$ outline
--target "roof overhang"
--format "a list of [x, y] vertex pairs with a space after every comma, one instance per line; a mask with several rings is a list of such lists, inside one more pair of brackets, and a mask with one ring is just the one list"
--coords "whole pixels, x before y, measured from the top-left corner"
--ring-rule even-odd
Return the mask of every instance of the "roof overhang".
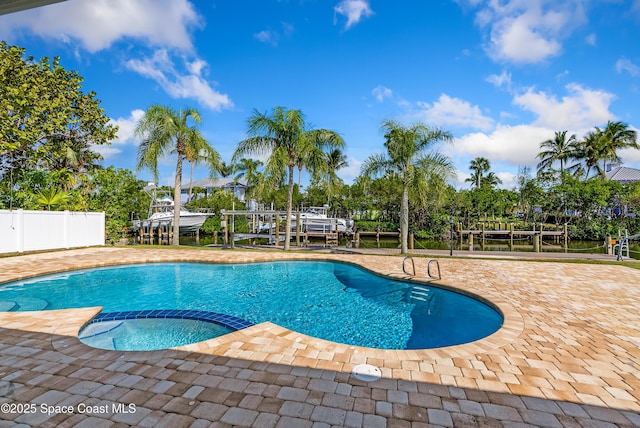
[[39, 7], [60, 2], [65, 0], [0, 0], [0, 15], [2, 15], [21, 11], [37, 7]]

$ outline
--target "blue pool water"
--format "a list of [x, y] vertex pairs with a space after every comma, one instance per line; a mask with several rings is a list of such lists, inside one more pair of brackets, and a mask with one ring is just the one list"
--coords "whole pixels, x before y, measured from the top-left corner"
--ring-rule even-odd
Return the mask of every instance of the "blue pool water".
[[251, 326], [253, 323], [229, 315], [206, 311], [186, 310], [144, 310], [140, 311], [110, 312], [101, 312], [79, 331], [79, 338], [83, 343], [96, 348], [111, 350], [142, 351], [171, 348], [199, 342], [227, 334], [231, 332]]
[[0, 308], [7, 310], [35, 310], [103, 306], [103, 312], [173, 309], [209, 311], [226, 314], [255, 323], [268, 321], [298, 332], [336, 342], [383, 349], [425, 349], [465, 343], [487, 336], [499, 329], [503, 321], [502, 316], [491, 307], [473, 298], [451, 291], [423, 284], [388, 279], [352, 265], [335, 262], [296, 261], [242, 264], [168, 263], [120, 266], [61, 273], [0, 285]]
[[96, 348], [112, 350], [134, 350], [139, 351], [165, 349], [198, 342], [230, 333], [233, 329], [214, 323], [188, 319], [168, 319], [141, 318], [133, 319], [108, 321], [91, 324], [84, 328], [79, 335], [80, 340], [86, 344]]

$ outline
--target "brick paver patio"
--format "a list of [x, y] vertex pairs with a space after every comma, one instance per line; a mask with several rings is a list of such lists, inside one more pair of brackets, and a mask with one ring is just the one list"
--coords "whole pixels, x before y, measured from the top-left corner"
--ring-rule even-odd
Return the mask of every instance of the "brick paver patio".
[[[474, 293], [496, 304], [506, 317], [504, 327], [490, 337], [469, 344], [425, 351], [379, 350], [343, 345], [312, 338], [267, 322], [216, 339], [171, 350], [143, 352], [104, 351], [83, 345], [77, 338], [78, 330], [101, 309], [93, 308], [21, 313], [0, 313], [0, 426], [212, 426], [299, 427], [347, 426], [351, 427], [504, 426], [583, 427], [640, 426], [640, 270], [619, 266], [503, 260], [439, 258], [443, 279], [435, 283]], [[401, 257], [384, 255], [133, 248], [91, 248], [4, 258], [0, 259], [0, 282], [56, 271], [123, 263], [170, 261], [244, 262], [286, 259], [329, 259], [353, 262], [385, 275], [402, 276]], [[381, 368], [382, 379], [370, 382], [360, 381], [350, 374], [353, 367], [364, 362]], [[415, 258], [419, 279], [425, 280], [427, 259]]]

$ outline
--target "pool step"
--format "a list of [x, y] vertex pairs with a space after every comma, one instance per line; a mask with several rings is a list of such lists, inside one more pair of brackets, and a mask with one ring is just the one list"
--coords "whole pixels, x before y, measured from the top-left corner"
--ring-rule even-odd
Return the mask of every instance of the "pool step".
[[18, 306], [13, 308], [14, 311], [36, 311], [45, 310], [49, 305], [48, 301], [40, 298], [34, 297], [19, 297], [14, 300], [17, 305]]
[[49, 306], [49, 302], [43, 299], [34, 297], [19, 297], [14, 300], [0, 300], [0, 312], [17, 311], [34, 311], [45, 310]]
[[416, 285], [411, 288], [410, 296], [410, 300], [417, 300], [421, 301], [426, 302], [430, 300], [432, 296], [432, 294], [429, 288], [420, 285]]
[[83, 334], [79, 338], [81, 340], [102, 335], [111, 332], [123, 325], [123, 321], [106, 321], [104, 322], [99, 322], [91, 324], [81, 330]]
[[0, 312], [7, 312], [12, 310], [17, 305], [15, 301], [3, 300], [1, 301], [0, 302]]

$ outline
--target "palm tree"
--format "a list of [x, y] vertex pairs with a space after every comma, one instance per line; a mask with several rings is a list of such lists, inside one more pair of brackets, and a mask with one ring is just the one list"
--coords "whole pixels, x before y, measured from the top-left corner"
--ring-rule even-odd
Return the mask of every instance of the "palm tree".
[[[195, 167], [198, 164], [206, 157], [206, 153], [199, 153], [199, 154], [188, 152], [186, 155], [186, 159], [190, 164], [190, 174], [189, 183], [187, 203], [192, 200], [192, 195], [194, 194], [193, 190], [193, 175]], [[212, 175], [215, 175], [216, 171], [212, 169]], [[194, 196], [194, 198], [197, 197], [197, 191]]]
[[175, 177], [174, 200], [173, 245], [179, 245], [179, 227], [181, 196], [182, 166], [184, 160], [189, 159], [193, 161], [202, 160], [207, 162], [213, 171], [219, 167], [220, 161], [220, 155], [209, 144], [196, 127], [201, 121], [199, 112], [191, 107], [177, 111], [169, 107], [157, 105], [151, 105], [136, 125], [135, 134], [143, 138], [138, 150], [137, 170], [148, 168], [152, 173], [156, 182], [158, 181], [158, 160], [170, 153], [177, 153], [177, 159]]
[[483, 178], [482, 182], [482, 186], [486, 186], [490, 188], [493, 188], [500, 184], [502, 184], [502, 180], [493, 172], [488, 172], [488, 174], [484, 177]]
[[336, 171], [346, 167], [349, 165], [345, 154], [340, 149], [334, 148], [326, 154], [323, 164], [324, 166], [322, 175], [327, 195], [327, 202], [329, 203], [331, 197], [336, 195], [337, 191], [343, 184], [341, 179], [337, 176]]
[[249, 158], [241, 158], [235, 166], [238, 172], [237, 179], [244, 177], [246, 181], [246, 193], [247, 197], [254, 197], [253, 191], [259, 184], [259, 180], [261, 179], [261, 175], [258, 170], [259, 168], [263, 166], [263, 162]]
[[38, 192], [32, 195], [36, 197], [36, 202], [41, 205], [46, 206], [48, 211], [51, 211], [52, 206], [56, 206], [61, 204], [67, 201], [71, 196], [69, 192], [63, 191], [53, 187], [48, 187], [38, 191]]
[[449, 159], [437, 152], [425, 154], [425, 150], [440, 141], [449, 141], [453, 138], [450, 133], [439, 129], [432, 129], [419, 122], [406, 127], [393, 120], [385, 120], [381, 127], [384, 132], [386, 154], [374, 154], [365, 160], [361, 169], [361, 174], [367, 176], [375, 176], [389, 172], [398, 174], [402, 180], [402, 193], [400, 219], [401, 245], [401, 253], [407, 253], [408, 228], [409, 188], [419, 189], [425, 187], [426, 183], [431, 176], [437, 175], [443, 178], [453, 175], [454, 169]]
[[604, 179], [607, 171], [606, 167], [608, 160], [618, 163], [622, 161], [617, 152], [622, 149], [629, 148], [640, 149], [640, 147], [637, 142], [637, 138], [636, 131], [629, 129], [627, 125], [621, 122], [613, 122], [609, 121], [604, 130], [596, 129], [600, 137], [603, 151], [602, 156], [603, 166], [600, 172]]
[[486, 158], [482, 157], [476, 157], [475, 159], [471, 160], [469, 169], [472, 171], [471, 177], [466, 179], [465, 182], [471, 182], [476, 188], [480, 188], [483, 183], [483, 177], [484, 173], [490, 171], [490, 163]]
[[537, 166], [538, 170], [546, 169], [550, 169], [555, 160], [560, 162], [560, 173], [562, 178], [564, 171], [564, 165], [567, 160], [574, 158], [579, 154], [579, 145], [574, 133], [567, 139], [567, 130], [559, 132], [555, 132], [555, 137], [540, 143], [540, 148], [545, 149], [536, 156], [540, 159], [540, 161]]
[[600, 134], [596, 129], [588, 132], [582, 140], [578, 142], [576, 152], [573, 157], [579, 162], [569, 168], [577, 178], [578, 177], [584, 175], [585, 179], [589, 178], [592, 169], [595, 168], [598, 172], [600, 174], [599, 162], [604, 155], [604, 145]]
[[328, 166], [326, 155], [323, 148], [340, 147], [342, 140], [340, 136], [334, 132], [321, 129], [319, 130], [312, 130], [304, 132], [303, 137], [307, 142], [304, 146], [307, 148], [301, 153], [297, 163], [298, 171], [298, 187], [300, 187], [300, 182], [302, 170], [305, 166], [309, 171], [314, 179], [320, 179], [326, 172]]
[[217, 171], [223, 179], [231, 176], [236, 170], [236, 166], [233, 162], [229, 164], [225, 163], [227, 162], [222, 161]]
[[300, 110], [288, 110], [277, 105], [269, 115], [255, 110], [248, 120], [248, 133], [250, 137], [240, 142], [233, 156], [234, 161], [247, 154], [265, 154], [269, 156], [266, 168], [271, 175], [277, 178], [288, 175], [287, 211], [284, 250], [289, 250], [290, 246], [292, 206], [293, 202], [294, 168], [303, 160], [303, 165], [309, 165], [312, 159], [319, 157], [318, 153], [329, 147], [343, 147], [344, 143], [341, 137], [333, 131], [323, 130], [315, 130], [316, 133], [321, 133], [332, 137], [322, 139], [308, 138], [315, 131], [307, 130], [303, 114]]

